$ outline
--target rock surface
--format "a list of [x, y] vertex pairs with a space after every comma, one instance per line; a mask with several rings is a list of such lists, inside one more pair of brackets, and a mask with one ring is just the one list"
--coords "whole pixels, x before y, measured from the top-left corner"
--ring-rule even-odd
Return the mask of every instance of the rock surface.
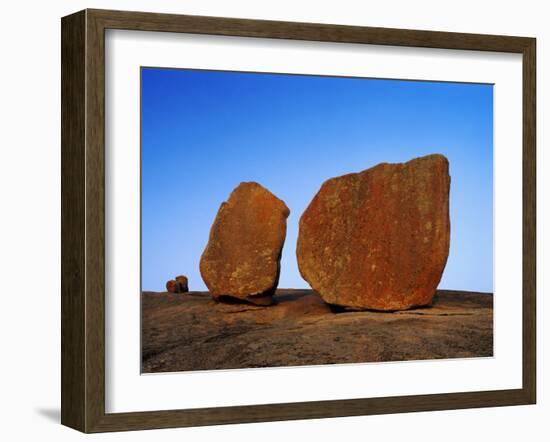
[[214, 302], [208, 292], [190, 292], [185, 296], [147, 292], [142, 293], [142, 370], [147, 373], [158, 372], [265, 367], [457, 358], [488, 357], [493, 356], [493, 295], [452, 291], [438, 291], [434, 299], [433, 306], [397, 312], [345, 311], [337, 313], [312, 290], [298, 290], [278, 289], [274, 297], [275, 304], [267, 308], [246, 304], [230, 304]]
[[259, 184], [251, 181], [239, 185], [231, 194], [227, 202], [222, 203], [211, 229], [208, 243], [201, 257], [200, 264], [201, 275], [212, 296], [218, 300], [237, 299], [260, 305], [270, 305], [279, 279], [281, 254], [286, 235], [286, 220], [290, 212], [285, 203]]
[[367, 170], [330, 179], [325, 182], [301, 217], [297, 247], [297, 256], [300, 273], [313, 289], [317, 291], [326, 302], [358, 310], [369, 309], [386, 311], [407, 309], [430, 304], [441, 277], [448, 257], [450, 237], [449, 202], [450, 179], [447, 159], [442, 155], [435, 154], [398, 164], [383, 163]]

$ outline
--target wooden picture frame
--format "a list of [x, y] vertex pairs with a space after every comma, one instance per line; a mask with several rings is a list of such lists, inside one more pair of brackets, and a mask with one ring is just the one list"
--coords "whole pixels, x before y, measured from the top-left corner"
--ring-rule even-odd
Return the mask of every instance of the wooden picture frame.
[[[536, 42], [534, 38], [302, 23], [99, 10], [86, 10], [62, 18], [62, 405], [61, 416], [62, 424], [84, 432], [98, 432], [301, 419], [531, 404], [536, 402], [536, 82]], [[522, 54], [523, 78], [523, 384], [519, 389], [305, 402], [106, 414], [105, 407], [105, 102], [105, 29], [152, 31], [315, 41], [516, 53]]]

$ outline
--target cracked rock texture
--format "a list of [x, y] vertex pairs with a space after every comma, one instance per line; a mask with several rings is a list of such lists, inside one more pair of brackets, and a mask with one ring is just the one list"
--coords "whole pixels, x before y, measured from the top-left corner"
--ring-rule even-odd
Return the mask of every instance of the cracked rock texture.
[[285, 203], [256, 182], [242, 182], [231, 194], [227, 202], [222, 203], [211, 229], [208, 243], [201, 257], [200, 264], [201, 275], [212, 296], [218, 300], [238, 299], [260, 305], [270, 305], [279, 280], [281, 255], [286, 235], [286, 220], [290, 212]]
[[455, 358], [488, 357], [493, 355], [493, 298], [491, 294], [439, 290], [434, 298], [433, 306], [394, 312], [347, 311], [329, 306], [312, 290], [277, 289], [274, 299], [274, 304], [268, 308], [249, 304], [215, 302], [208, 292], [191, 292], [182, 295], [166, 293], [144, 292], [142, 296], [142, 370], [147, 373], [158, 372], [308, 365]]
[[310, 285], [328, 303], [358, 310], [369, 309], [386, 311], [407, 309], [430, 304], [440, 280], [448, 257], [450, 237], [449, 202], [450, 177], [448, 160], [442, 155], [434, 154], [398, 164], [383, 163], [367, 170], [330, 179], [325, 182], [301, 217], [297, 247], [297, 259], [301, 275]]

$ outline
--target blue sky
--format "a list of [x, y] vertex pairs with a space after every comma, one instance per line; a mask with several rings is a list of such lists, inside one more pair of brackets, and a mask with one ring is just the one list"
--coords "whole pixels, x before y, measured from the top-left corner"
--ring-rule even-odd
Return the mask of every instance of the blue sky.
[[295, 254], [299, 218], [323, 182], [330, 177], [363, 170], [382, 162], [401, 162], [432, 153], [442, 153], [449, 159], [451, 179], [451, 249], [440, 288], [493, 292], [493, 87], [489, 85], [208, 71], [142, 68], [142, 289], [161, 291], [168, 279], [180, 274], [188, 275], [190, 290], [206, 290], [199, 271], [200, 256], [207, 242], [210, 228], [220, 205], [241, 181], [257, 181], [286, 202], [292, 213], [287, 221], [287, 235], [282, 258], [279, 288], [309, 288], [299, 274]]

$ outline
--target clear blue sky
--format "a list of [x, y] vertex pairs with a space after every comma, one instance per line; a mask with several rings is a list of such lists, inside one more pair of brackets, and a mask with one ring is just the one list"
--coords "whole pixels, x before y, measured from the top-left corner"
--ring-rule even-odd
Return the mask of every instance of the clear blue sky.
[[286, 202], [291, 211], [283, 253], [279, 288], [309, 287], [299, 274], [295, 254], [299, 218], [323, 182], [330, 177], [363, 170], [382, 162], [401, 162], [432, 153], [442, 153], [449, 159], [451, 179], [451, 249], [440, 288], [480, 291], [493, 291], [493, 87], [489, 85], [346, 78], [142, 68], [142, 289], [162, 291], [167, 280], [179, 274], [188, 275], [190, 290], [206, 290], [199, 272], [199, 259], [208, 239], [209, 230], [220, 205], [241, 181], [257, 181]]

